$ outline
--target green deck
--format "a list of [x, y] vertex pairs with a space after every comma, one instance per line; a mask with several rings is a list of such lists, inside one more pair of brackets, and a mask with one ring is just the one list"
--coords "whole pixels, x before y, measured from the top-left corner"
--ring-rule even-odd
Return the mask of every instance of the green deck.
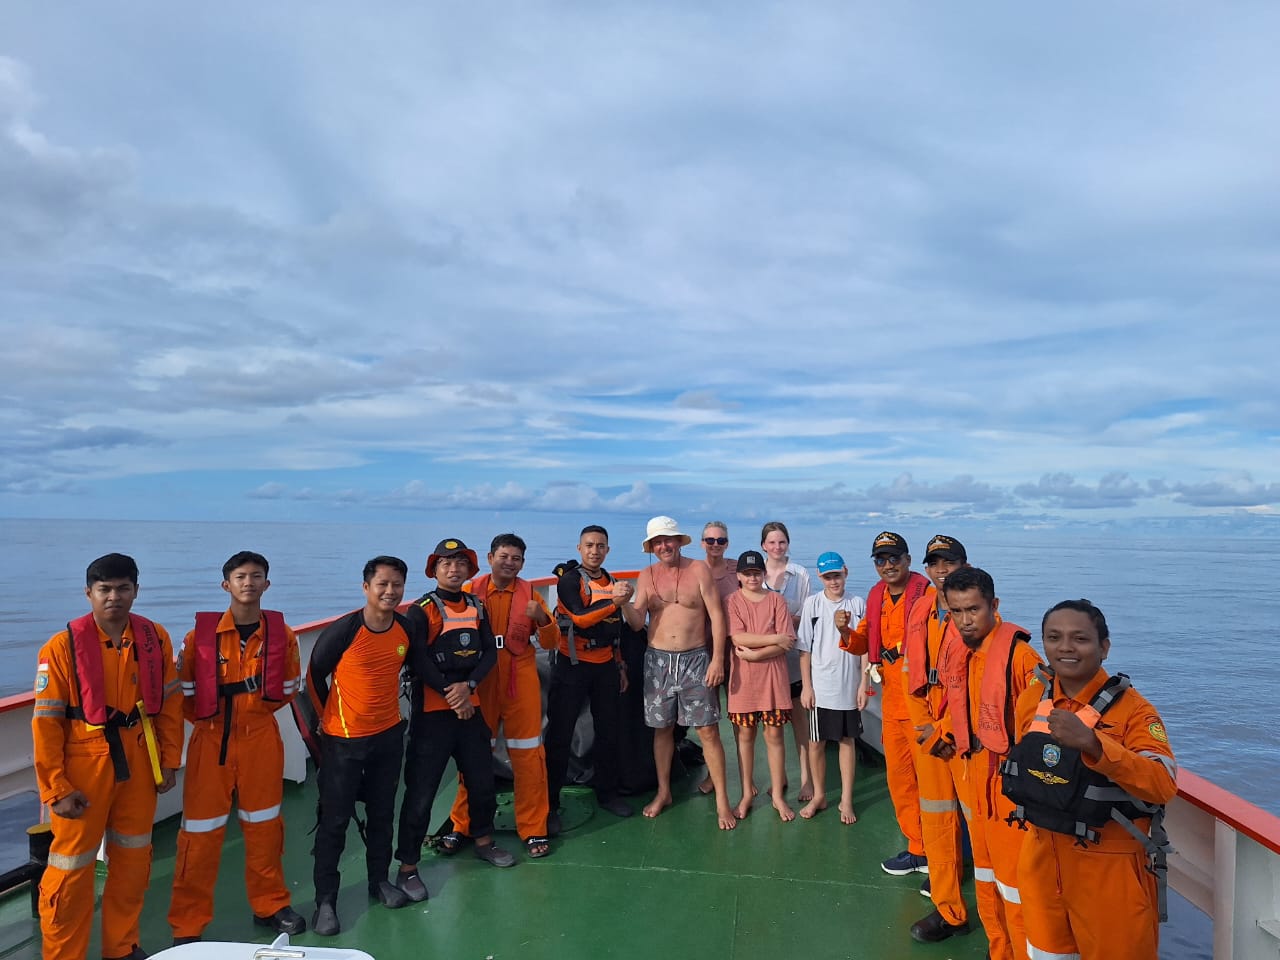
[[[566, 792], [566, 829], [546, 859], [528, 860], [513, 833], [500, 831], [497, 841], [517, 853], [517, 867], [502, 871], [477, 860], [468, 848], [451, 860], [426, 852], [421, 871], [432, 896], [428, 902], [392, 912], [366, 898], [362, 845], [353, 827], [342, 865], [344, 885], [338, 907], [344, 931], [333, 939], [300, 934], [297, 944], [357, 947], [382, 960], [416, 957], [541, 960], [602, 956], [651, 960], [679, 951], [680, 956], [710, 958], [794, 957], [809, 960], [901, 957], [974, 959], [985, 956], [985, 940], [973, 908], [971, 879], [965, 885], [975, 932], [933, 946], [913, 943], [907, 927], [933, 908], [918, 892], [923, 876], [889, 877], [878, 862], [901, 848], [881, 768], [859, 765], [855, 800], [860, 822], [843, 827], [835, 809], [839, 782], [827, 792], [832, 806], [812, 820], [781, 824], [766, 798], [758, 798], [749, 818], [731, 833], [717, 830], [713, 801], [695, 792], [702, 768], [673, 784], [677, 802], [654, 821], [638, 814], [648, 796], [631, 798], [637, 814], [626, 821], [596, 810], [588, 789]], [[314, 820], [314, 785], [286, 785], [286, 873], [295, 892], [294, 905], [309, 921], [313, 910], [309, 828]], [[233, 825], [228, 833], [217, 895], [216, 917], [205, 938], [269, 942], [268, 932], [252, 925], [243, 894], [241, 835]], [[143, 947], [153, 953], [171, 944], [166, 920], [177, 827], [176, 818], [156, 827], [152, 886], [143, 917]], [[39, 957], [38, 927], [28, 917], [28, 897], [23, 890], [0, 901], [0, 956]], [[454, 791], [445, 786], [433, 812], [433, 823], [443, 819]], [[510, 794], [500, 794], [499, 827], [510, 827]], [[765, 782], [763, 745], [757, 744], [757, 783]], [[96, 926], [89, 957], [101, 956]], [[793, 754], [789, 782], [799, 783]], [[726, 721], [721, 734], [730, 744], [731, 731]], [[828, 772], [838, 772], [832, 752]]]

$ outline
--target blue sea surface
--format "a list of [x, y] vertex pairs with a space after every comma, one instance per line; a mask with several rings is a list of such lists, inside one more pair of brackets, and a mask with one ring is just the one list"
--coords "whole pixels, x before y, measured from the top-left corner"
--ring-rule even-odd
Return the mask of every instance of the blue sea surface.
[[[1280, 596], [1251, 571], [1280, 569], [1280, 547], [1273, 539], [1156, 533], [1138, 535], [1125, 531], [926, 524], [899, 529], [913, 546], [918, 569], [926, 540], [940, 530], [964, 540], [972, 562], [993, 574], [1004, 618], [1028, 627], [1039, 649], [1039, 622], [1045, 610], [1061, 599], [1087, 597], [1106, 612], [1113, 642], [1107, 669], [1126, 672], [1162, 714], [1180, 764], [1273, 813], [1280, 814], [1280, 759], [1270, 697], [1276, 688], [1277, 658], [1268, 639], [1280, 618]], [[362, 605], [361, 570], [365, 560], [382, 552], [402, 557], [410, 564], [410, 596], [427, 589], [423, 563], [436, 542], [446, 536], [461, 537], [482, 556], [492, 535], [513, 529], [529, 542], [525, 576], [546, 576], [557, 562], [574, 556], [578, 530], [596, 518], [566, 515], [458, 513], [415, 514], [402, 523], [282, 523], [0, 520], [2, 604], [0, 608], [0, 696], [30, 690], [38, 647], [71, 618], [87, 611], [82, 574], [90, 559], [112, 550], [134, 555], [141, 569], [137, 611], [160, 621], [180, 640], [196, 610], [224, 608], [220, 564], [234, 552], [248, 548], [265, 554], [272, 563], [269, 602], [295, 624], [333, 616]], [[811, 568], [818, 554], [832, 548], [842, 553], [850, 569], [850, 589], [865, 593], [875, 580], [867, 553], [878, 528], [863, 526], [796, 526], [791, 529], [793, 559]], [[613, 547], [607, 566], [615, 570], [636, 569], [650, 560], [640, 549], [644, 518], [605, 518]], [[729, 519], [732, 555], [758, 545], [759, 523]], [[697, 540], [701, 521], [686, 528]], [[696, 541], [685, 553], [701, 557]]]

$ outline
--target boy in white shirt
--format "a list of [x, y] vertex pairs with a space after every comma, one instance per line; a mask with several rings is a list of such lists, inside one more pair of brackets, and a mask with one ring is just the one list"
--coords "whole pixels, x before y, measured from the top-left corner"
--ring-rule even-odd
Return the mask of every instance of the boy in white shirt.
[[855, 740], [862, 730], [860, 708], [865, 702], [865, 675], [862, 669], [862, 658], [841, 649], [839, 642], [864, 616], [866, 606], [860, 596], [845, 596], [847, 568], [839, 553], [828, 551], [818, 558], [817, 571], [824, 587], [823, 592], [809, 595], [801, 610], [797, 644], [800, 655], [802, 682], [801, 703], [810, 713], [809, 758], [814, 787], [813, 799], [798, 813], [807, 820], [828, 805], [825, 795], [826, 741], [837, 741], [841, 780], [840, 819], [845, 825], [856, 822], [853, 800], [855, 772]]

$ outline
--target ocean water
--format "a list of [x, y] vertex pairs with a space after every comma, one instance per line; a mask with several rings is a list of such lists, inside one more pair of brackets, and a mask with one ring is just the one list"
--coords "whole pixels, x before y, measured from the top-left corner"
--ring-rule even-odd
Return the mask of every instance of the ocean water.
[[[1253, 572], [1280, 569], [1280, 545], [1270, 538], [1188, 536], [1163, 532], [1140, 534], [1103, 530], [928, 525], [899, 528], [914, 547], [917, 569], [928, 537], [939, 531], [960, 537], [974, 562], [993, 574], [1004, 617], [1029, 628], [1039, 649], [1039, 622], [1045, 610], [1061, 599], [1087, 597], [1105, 612], [1113, 635], [1108, 670], [1126, 672], [1163, 715], [1179, 764], [1280, 815], [1280, 766], [1276, 723], [1267, 705], [1277, 678], [1277, 659], [1270, 633], [1280, 621], [1280, 596]], [[445, 536], [460, 536], [482, 556], [492, 535], [514, 529], [529, 543], [525, 575], [542, 576], [574, 553], [578, 530], [587, 522], [603, 522], [611, 532], [610, 569], [636, 569], [649, 560], [640, 550], [645, 518], [462, 513], [413, 515], [401, 523], [277, 523], [0, 520], [0, 585], [0, 696], [30, 690], [38, 648], [50, 635], [88, 608], [83, 593], [83, 569], [93, 557], [115, 550], [136, 557], [141, 573], [136, 611], [160, 621], [180, 640], [196, 610], [223, 608], [220, 564], [242, 548], [262, 552], [272, 564], [268, 602], [295, 624], [333, 616], [361, 605], [361, 569], [366, 559], [383, 552], [405, 558], [411, 570], [407, 594], [417, 595], [429, 585], [421, 571], [432, 546]], [[841, 551], [850, 569], [850, 589], [865, 593], [875, 579], [867, 553], [878, 527], [854, 526], [792, 526], [792, 559], [811, 567], [819, 552]], [[759, 522], [730, 519], [730, 555], [758, 546]], [[686, 528], [696, 539], [701, 521]], [[695, 542], [685, 553], [702, 556]]]

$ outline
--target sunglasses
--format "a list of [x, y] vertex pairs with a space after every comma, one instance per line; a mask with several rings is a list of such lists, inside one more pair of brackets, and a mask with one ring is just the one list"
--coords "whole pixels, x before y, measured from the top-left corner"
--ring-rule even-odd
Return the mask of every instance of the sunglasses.
[[878, 568], [888, 565], [896, 566], [902, 562], [902, 555], [878, 555], [872, 558], [874, 565]]
[[727, 537], [703, 537], [704, 544], [711, 545], [718, 545], [723, 546], [728, 544], [729, 540]]

